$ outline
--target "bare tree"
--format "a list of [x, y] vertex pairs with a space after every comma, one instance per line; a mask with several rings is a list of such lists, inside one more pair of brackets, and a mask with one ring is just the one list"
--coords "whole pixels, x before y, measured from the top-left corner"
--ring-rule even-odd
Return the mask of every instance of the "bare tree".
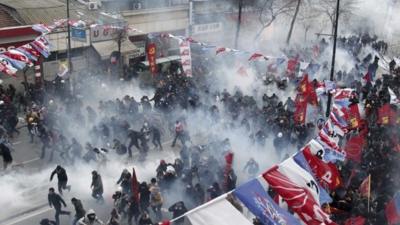
[[[334, 25], [335, 27], [336, 4], [337, 0], [317, 0], [312, 4], [315, 6], [314, 9], [321, 12], [323, 14], [328, 18], [331, 24], [332, 32], [333, 34]], [[341, 0], [339, 12], [341, 21], [347, 21], [349, 18], [355, 14], [353, 13], [357, 8], [358, 3], [359, 5], [359, 0]], [[313, 0], [308, 0], [311, 1]]]
[[255, 37], [255, 40], [257, 40], [265, 29], [269, 27], [279, 16], [286, 16], [290, 14], [296, 7], [298, 0], [260, 0], [256, 3], [257, 5], [258, 10], [259, 8], [259, 15], [258, 19], [261, 25], [260, 29], [257, 33]]

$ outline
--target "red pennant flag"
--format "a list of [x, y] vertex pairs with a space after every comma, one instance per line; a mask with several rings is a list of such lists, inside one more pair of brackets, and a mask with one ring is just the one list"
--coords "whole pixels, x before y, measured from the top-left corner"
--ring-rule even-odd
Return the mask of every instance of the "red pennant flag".
[[277, 165], [271, 169], [263, 174], [263, 178], [267, 181], [270, 187], [286, 201], [288, 205], [292, 210], [298, 214], [302, 221], [309, 225], [318, 225], [322, 224], [331, 225], [337, 225], [329, 217], [321, 208], [311, 194], [306, 189], [301, 187], [295, 183], [289, 180], [289, 178], [284, 175], [277, 170]]
[[136, 203], [139, 203], [139, 183], [137, 179], [136, 173], [134, 168], [132, 168], [132, 174], [131, 183], [132, 181], [131, 185], [132, 197]]
[[314, 174], [318, 179], [318, 180], [323, 187], [328, 187], [331, 191], [336, 189], [342, 185], [342, 180], [340, 176], [340, 174], [335, 164], [331, 163], [326, 163], [324, 162], [316, 156], [312, 154], [310, 149], [307, 145], [303, 150], [303, 154], [305, 158], [309, 164]]
[[266, 58], [263, 54], [257, 53], [255, 53], [252, 55], [251, 56], [248, 60], [249, 61], [255, 61], [261, 58], [267, 59]]
[[366, 219], [364, 217], [360, 216], [356, 217], [353, 217], [346, 220], [344, 225], [364, 225], [366, 221]]
[[369, 176], [365, 178], [365, 179], [361, 184], [359, 188], [359, 189], [361, 196], [369, 198], [370, 196], [371, 177], [371, 175], [369, 175]]

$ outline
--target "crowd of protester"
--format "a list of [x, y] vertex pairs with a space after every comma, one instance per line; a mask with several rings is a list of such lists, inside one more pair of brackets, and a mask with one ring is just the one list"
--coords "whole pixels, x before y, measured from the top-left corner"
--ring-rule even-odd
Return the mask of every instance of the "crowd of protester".
[[[76, 197], [70, 199], [75, 211], [73, 224], [86, 225], [98, 223], [111, 225], [124, 224], [134, 224], [143, 225], [156, 224], [166, 218], [165, 208], [176, 219], [189, 210], [235, 188], [238, 182], [235, 169], [224, 171], [225, 157], [231, 149], [229, 138], [218, 137], [197, 145], [189, 130], [187, 118], [178, 113], [176, 109], [205, 112], [206, 118], [229, 129], [241, 128], [248, 134], [248, 138], [255, 146], [266, 147], [270, 138], [280, 160], [287, 158], [289, 148], [301, 148], [315, 133], [317, 126], [316, 122], [299, 124], [294, 120], [295, 102], [292, 98], [281, 99], [277, 94], [263, 94], [261, 98], [244, 94], [238, 89], [230, 93], [225, 89], [215, 91], [200, 79], [184, 77], [179, 68], [174, 66], [169, 70], [160, 74], [155, 82], [154, 97], [142, 96], [140, 100], [128, 95], [112, 100], [107, 99], [88, 105], [78, 94], [60, 93], [57, 89], [46, 91], [34, 91], [34, 87], [27, 85], [25, 94], [19, 94], [12, 85], [6, 87], [0, 86], [0, 148], [6, 169], [12, 162], [12, 146], [8, 141], [20, 133], [18, 115], [23, 115], [32, 142], [41, 142], [41, 158], [61, 164], [52, 172], [50, 179], [56, 174], [58, 178], [58, 195], [53, 187], [49, 189], [49, 204], [56, 210], [55, 221], [45, 219], [41, 221], [42, 225], [53, 223], [59, 225], [59, 216], [70, 212], [62, 210], [62, 205], [67, 206], [62, 197], [63, 190], [70, 189], [66, 168], [81, 160], [104, 165], [111, 155], [127, 156], [128, 165], [133, 165], [135, 161], [145, 162], [149, 151], [165, 151], [166, 147], [161, 141], [164, 135], [173, 138], [172, 148], [179, 148], [179, 156], [172, 163], [161, 159], [152, 179], [138, 181], [134, 170], [125, 169], [115, 181], [121, 188], [113, 194], [113, 208], [109, 218], [97, 214]], [[336, 72], [337, 81], [355, 90], [356, 95], [351, 104], [360, 104], [366, 112], [362, 127], [349, 133], [367, 132], [367, 140], [360, 163], [349, 160], [338, 163], [343, 181], [342, 187], [332, 192], [333, 202], [325, 208], [336, 222], [341, 223], [352, 217], [363, 216], [369, 224], [386, 224], [385, 206], [399, 188], [398, 176], [398, 126], [378, 124], [378, 109], [390, 100], [388, 86], [399, 96], [400, 78], [399, 68], [394, 61], [390, 62], [390, 69], [381, 76], [377, 75], [379, 54], [385, 54], [388, 47], [386, 43], [368, 35], [364, 35], [339, 38], [339, 46], [350, 53], [358, 64], [349, 70]], [[96, 170], [92, 170], [92, 196], [98, 204], [104, 204], [102, 175]], [[71, 119], [88, 130], [90, 139], [83, 141], [65, 128]], [[243, 169], [250, 178], [257, 176], [263, 168], [252, 157]], [[359, 189], [361, 182], [371, 174], [371, 196], [361, 196]], [[174, 192], [184, 193], [182, 199], [171, 205], [165, 206], [165, 199]], [[376, 51], [364, 57], [361, 50], [369, 46]], [[208, 69], [206, 64], [200, 64], [193, 70], [202, 73]], [[328, 42], [320, 41], [319, 50], [327, 49]], [[370, 73], [371, 79], [363, 80], [366, 70]], [[289, 85], [296, 85], [299, 79], [292, 79]], [[173, 224], [183, 224], [184, 220], [180, 219]], [[230, 201], [237, 206], [236, 200], [231, 196]], [[76, 93], [84, 95], [84, 91], [77, 89]], [[261, 224], [256, 218], [253, 224]]]

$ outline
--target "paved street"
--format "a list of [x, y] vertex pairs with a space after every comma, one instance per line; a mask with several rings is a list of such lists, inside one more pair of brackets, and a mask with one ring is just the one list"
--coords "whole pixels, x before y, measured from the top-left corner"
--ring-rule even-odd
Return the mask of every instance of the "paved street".
[[[44, 160], [40, 159], [40, 149], [41, 145], [38, 140], [30, 144], [30, 140], [26, 127], [20, 129], [20, 135], [13, 138], [12, 140], [14, 148], [13, 155], [15, 163], [13, 165], [13, 172], [3, 173], [0, 183], [2, 187], [2, 192], [0, 192], [0, 201], [1, 205], [7, 205], [7, 209], [3, 210], [0, 214], [0, 224], [9, 225], [30, 225], [37, 224], [42, 218], [54, 218], [54, 210], [48, 207], [47, 202], [47, 191], [50, 186], [57, 187], [56, 177], [50, 184], [49, 179], [51, 170], [54, 169], [57, 161], [57, 154], [55, 154], [55, 160], [49, 164], [48, 159], [48, 154]], [[102, 171], [113, 171], [108, 174], [103, 175], [103, 182], [105, 186], [105, 194], [106, 204], [101, 206], [95, 203], [90, 194], [90, 179], [90, 171], [93, 170], [91, 166], [85, 165], [79, 165], [80, 169], [84, 170], [87, 172], [76, 171], [75, 168], [66, 168], [69, 178], [69, 183], [73, 185], [71, 193], [64, 193], [64, 199], [68, 205], [68, 210], [72, 210], [70, 200], [72, 197], [87, 198], [82, 200], [86, 209], [92, 208], [98, 211], [99, 215], [108, 215], [112, 202], [111, 196], [118, 189], [117, 185], [107, 188], [108, 184], [115, 183], [124, 168], [129, 168], [134, 164], [137, 171], [138, 179], [149, 179], [153, 176], [160, 159], [164, 159], [168, 161], [173, 161], [179, 148], [178, 144], [173, 150], [170, 146], [172, 141], [168, 136], [169, 140], [163, 141], [164, 151], [160, 152], [154, 149], [150, 151], [146, 165], [139, 164], [138, 162], [128, 163], [126, 156], [120, 158], [120, 161], [113, 160], [105, 167], [96, 169]], [[61, 216], [61, 224], [70, 224], [73, 217]], [[136, 151], [134, 159], [139, 155]], [[82, 182], [82, 175], [86, 179]], [[172, 152], [176, 154], [169, 154]]]

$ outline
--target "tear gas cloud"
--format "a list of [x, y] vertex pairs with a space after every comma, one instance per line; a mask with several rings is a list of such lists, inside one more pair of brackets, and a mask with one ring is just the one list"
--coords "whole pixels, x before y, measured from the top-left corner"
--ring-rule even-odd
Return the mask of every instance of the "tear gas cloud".
[[[200, 99], [216, 105], [220, 109], [221, 122], [216, 122], [209, 114], [207, 108], [194, 111], [177, 108], [171, 113], [172, 117], [171, 121], [163, 123], [164, 128], [168, 133], [176, 117], [185, 116], [194, 144], [206, 144], [212, 140], [222, 140], [229, 138], [232, 148], [231, 150], [235, 153], [234, 168], [239, 177], [238, 184], [245, 182], [248, 178], [242, 171], [244, 165], [251, 157], [257, 160], [262, 171], [283, 159], [283, 154], [277, 154], [272, 143], [276, 134], [272, 134], [267, 138], [265, 148], [252, 143], [249, 136], [257, 130], [247, 131], [240, 123], [241, 117], [231, 126], [231, 119], [224, 111], [222, 103], [210, 98], [208, 94], [200, 93]], [[152, 155], [143, 163], [126, 163], [126, 158], [120, 158], [109, 153], [109, 160], [106, 165], [79, 163], [73, 166], [65, 166], [69, 177], [69, 182], [72, 186], [72, 195], [84, 199], [90, 198], [91, 171], [97, 169], [102, 176], [105, 192], [104, 196], [110, 196], [117, 188], [115, 183], [123, 169], [134, 166], [139, 181], [148, 181], [155, 176], [155, 171], [160, 159], [164, 159], [168, 162], [171, 162], [180, 155], [176, 152], [165, 151], [161, 154]], [[284, 102], [289, 95], [293, 100], [296, 92], [293, 83], [284, 91], [280, 90], [273, 85], [265, 86], [257, 73], [247, 60], [248, 56], [238, 57], [237, 62], [226, 63], [224, 54], [208, 59], [213, 61], [214, 72], [210, 76], [208, 89], [211, 93], [220, 92], [225, 89], [232, 94], [239, 89], [245, 95], [254, 96], [259, 107], [262, 107], [261, 97], [265, 92], [270, 96], [273, 92]], [[54, 165], [50, 165], [39, 172], [22, 170], [17, 173], [10, 173], [3, 175], [0, 181], [1, 190], [0, 195], [0, 204], [9, 206], [6, 213], [10, 213], [15, 209], [46, 202], [47, 189], [50, 185], [48, 180]], [[137, 82], [111, 82], [95, 79], [90, 83], [82, 83], [81, 99], [84, 106], [90, 105], [100, 115], [98, 108], [99, 101], [113, 100], [117, 98], [122, 99], [125, 95], [134, 96], [137, 101], [144, 95], [152, 97], [155, 89], [142, 89]], [[287, 20], [277, 20], [277, 24], [266, 30], [266, 32], [274, 32], [263, 35], [268, 39], [264, 42], [258, 42], [254, 45], [244, 45], [250, 40], [254, 40], [255, 30], [241, 33], [242, 46], [250, 46], [244, 50], [262, 50], [270, 55], [282, 56], [283, 39], [285, 41], [288, 28], [281, 24], [287, 24]], [[63, 132], [67, 138], [76, 137], [82, 145], [91, 140], [89, 133], [92, 125], [83, 125], [64, 109], [60, 109], [57, 114], [63, 127]], [[370, 0], [360, 2], [359, 12], [355, 13], [360, 16], [360, 21], [363, 16], [370, 15], [370, 20], [382, 24], [382, 19], [377, 12], [389, 5]], [[346, 52], [338, 49], [337, 68], [349, 71], [355, 63], [352, 57]], [[301, 25], [296, 25], [295, 32], [293, 36], [294, 42], [301, 43], [304, 39], [304, 31]], [[170, 194], [168, 200], [169, 204], [183, 199], [182, 194], [176, 192]], [[33, 189], [39, 195], [41, 200], [32, 200], [32, 196], [23, 192]], [[144, 120], [140, 118], [133, 126], [133, 130], [139, 130]], [[287, 152], [290, 154], [297, 151], [297, 147], [288, 143]], [[242, 66], [246, 69], [247, 76], [238, 76], [238, 69]], [[323, 61], [330, 62], [330, 49], [324, 53]], [[319, 79], [327, 78], [328, 74], [319, 74]], [[320, 27], [315, 26], [314, 31], [321, 31]], [[345, 33], [346, 28], [341, 26], [341, 32]], [[399, 16], [392, 13], [393, 18]], [[353, 26], [361, 26], [361, 22]], [[51, 186], [56, 186], [54, 180]], [[97, 123], [101, 120], [99, 115]], [[60, 101], [55, 99], [56, 104]], [[393, 25], [392, 28], [399, 27]], [[375, 28], [380, 26], [370, 26]]]

